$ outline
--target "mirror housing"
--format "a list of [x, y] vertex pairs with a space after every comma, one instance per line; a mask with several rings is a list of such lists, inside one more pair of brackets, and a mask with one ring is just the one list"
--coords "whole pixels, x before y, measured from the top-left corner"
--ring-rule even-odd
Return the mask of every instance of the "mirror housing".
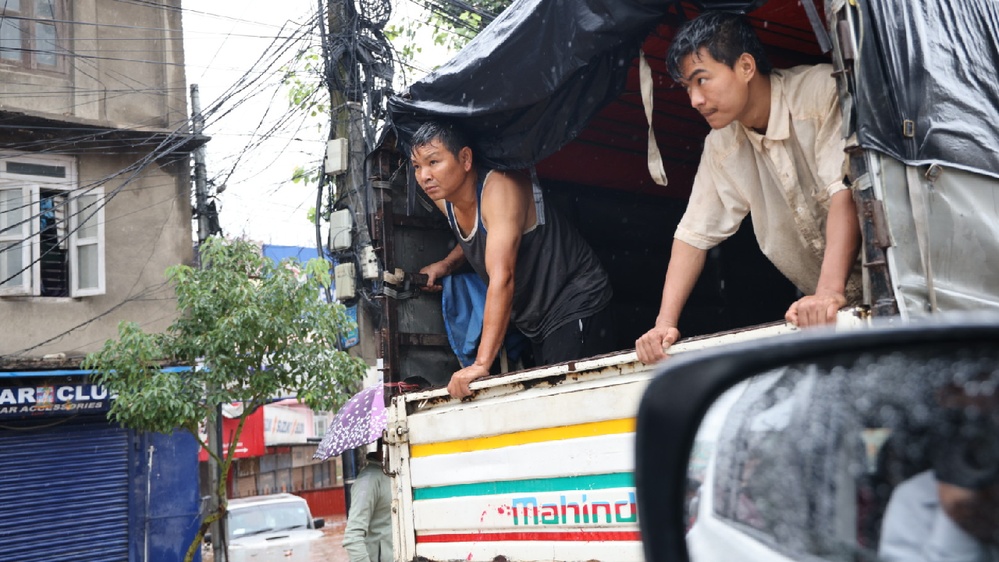
[[814, 329], [762, 341], [749, 342], [707, 352], [675, 357], [667, 360], [644, 394], [637, 417], [635, 478], [638, 501], [639, 519], [646, 561], [687, 561], [689, 557], [685, 538], [686, 524], [684, 510], [687, 493], [687, 466], [698, 430], [709, 408], [726, 390], [756, 375], [793, 364], [816, 362], [835, 356], [858, 356], [865, 353], [883, 354], [895, 348], [937, 345], [984, 345], [986, 349], [999, 349], [999, 317], [992, 315], [935, 316], [918, 323], [900, 325], [897, 319], [867, 329], [837, 334], [830, 329]]
[[314, 518], [313, 521], [313, 525], [315, 529], [319, 529], [324, 528], [325, 524], [325, 522], [324, 518]]

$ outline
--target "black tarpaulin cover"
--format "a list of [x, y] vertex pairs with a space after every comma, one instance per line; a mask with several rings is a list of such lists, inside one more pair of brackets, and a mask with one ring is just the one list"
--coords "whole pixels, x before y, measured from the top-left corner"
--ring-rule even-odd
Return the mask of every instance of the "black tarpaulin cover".
[[[477, 153], [488, 167], [521, 168], [535, 164], [573, 140], [597, 112], [621, 93], [642, 41], [669, 14], [678, 13], [672, 0], [517, 0], [450, 61], [411, 87], [407, 96], [389, 98], [389, 119], [404, 147], [420, 123], [437, 116], [460, 121], [477, 142]], [[858, 134], [861, 144], [912, 165], [939, 163], [999, 177], [999, 2], [992, 0], [881, 0], [859, 3], [863, 12], [862, 61], [857, 70], [861, 86], [857, 102]], [[692, 3], [702, 9], [733, 8], [732, 0], [704, 0]], [[767, 7], [801, 10], [798, 0], [769, 0]], [[760, 0], [745, 0], [750, 16]], [[912, 137], [904, 132], [907, 120], [912, 122]], [[657, 131], [661, 144], [671, 131]]]
[[598, 109], [620, 94], [641, 42], [667, 12], [670, 2], [659, 0], [517, 0], [474, 39], [457, 56], [411, 87], [408, 96], [389, 99], [390, 118], [404, 145], [422, 122], [434, 116], [459, 120], [476, 141], [479, 156], [488, 167], [520, 168], [532, 165], [574, 139]]
[[[999, 177], [999, 3], [994, 0], [881, 0], [861, 3], [864, 10], [864, 28], [858, 79], [861, 83], [858, 104], [858, 137], [863, 147], [877, 150], [911, 165], [938, 163]], [[905, 134], [906, 121], [911, 121], [911, 135]]]

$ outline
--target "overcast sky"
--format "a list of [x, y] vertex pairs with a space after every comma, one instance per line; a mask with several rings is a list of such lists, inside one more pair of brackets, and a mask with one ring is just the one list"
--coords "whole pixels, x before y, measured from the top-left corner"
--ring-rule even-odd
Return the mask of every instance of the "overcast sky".
[[[311, 167], [319, 164], [324, 152], [327, 133], [320, 120], [311, 120], [300, 114], [284, 124], [270, 140], [250, 150], [245, 149], [288, 113], [289, 104], [286, 89], [279, 85], [280, 64], [290, 62], [298, 48], [289, 48], [282, 61], [262, 73], [265, 77], [256, 87], [233, 94], [223, 106], [228, 114], [209, 119], [204, 133], [212, 137], [207, 146], [207, 176], [225, 184], [225, 191], [218, 196], [221, 226], [227, 236], [246, 236], [261, 243], [300, 246], [315, 246], [315, 229], [307, 220], [307, 211], [315, 205], [316, 185], [295, 184], [290, 181], [296, 166]], [[316, 0], [283, 0], [277, 4], [270, 0], [213, 0], [209, 2], [186, 0], [183, 5], [187, 84], [198, 84], [202, 108], [206, 109], [228, 94], [230, 90], [272, 47], [275, 36], [288, 36], [312, 18], [318, 8]], [[394, 3], [394, 20], [415, 12], [409, 0]], [[302, 42], [319, 42], [314, 36]]]

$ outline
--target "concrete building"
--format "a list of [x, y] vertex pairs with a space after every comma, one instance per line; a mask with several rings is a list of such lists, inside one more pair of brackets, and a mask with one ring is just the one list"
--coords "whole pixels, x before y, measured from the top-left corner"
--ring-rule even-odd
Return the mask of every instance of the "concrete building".
[[184, 71], [180, 1], [130, 3], [111, 0], [24, 0], [6, 3], [0, 28], [0, 297], [0, 318], [8, 319], [0, 343], [0, 356], [27, 357], [55, 354], [80, 355], [98, 348], [122, 320], [137, 320], [150, 332], [169, 325], [175, 306], [163, 275], [167, 266], [191, 260], [190, 151], [197, 141], [190, 133]]
[[174, 318], [177, 303], [163, 273], [168, 266], [192, 261], [190, 152], [205, 140], [190, 134], [184, 66], [180, 1], [126, 2], [111, 0], [8, 0], [0, 5], [0, 434], [0, 529], [0, 558], [14, 560], [180, 560], [198, 517], [196, 446], [191, 436], [138, 434], [107, 422], [108, 395], [79, 369], [80, 358], [116, 335], [119, 321], [136, 321], [147, 331], [162, 331]]

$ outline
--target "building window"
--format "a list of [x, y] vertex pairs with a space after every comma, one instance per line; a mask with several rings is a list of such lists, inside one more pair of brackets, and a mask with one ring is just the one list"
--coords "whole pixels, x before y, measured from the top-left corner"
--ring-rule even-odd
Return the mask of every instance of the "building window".
[[0, 296], [80, 297], [105, 294], [104, 250], [104, 193], [98, 188], [77, 186], [74, 160], [69, 157], [15, 155], [0, 158]]
[[318, 438], [324, 437], [328, 426], [330, 422], [328, 416], [323, 414], [314, 414], [314, 436]]
[[48, 70], [59, 70], [61, 59], [59, 47], [61, 29], [59, 0], [0, 0], [1, 11], [0, 16], [0, 61], [29, 68]]

